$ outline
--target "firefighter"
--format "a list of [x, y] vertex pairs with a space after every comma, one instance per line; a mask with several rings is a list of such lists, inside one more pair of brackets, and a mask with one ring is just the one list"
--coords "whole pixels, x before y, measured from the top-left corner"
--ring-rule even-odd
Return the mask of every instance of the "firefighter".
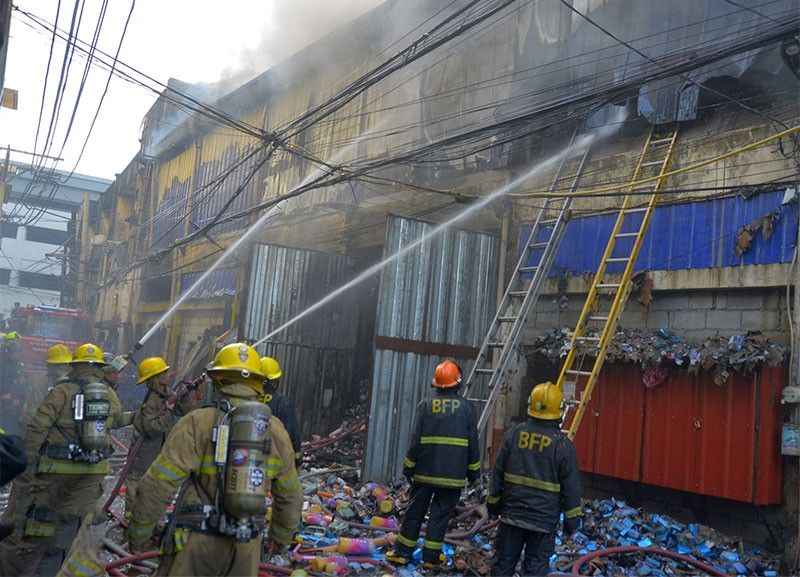
[[290, 437], [293, 447], [296, 466], [299, 467], [302, 459], [301, 442], [301, 429], [293, 406], [287, 397], [278, 392], [278, 379], [283, 375], [279, 362], [271, 357], [262, 357], [261, 362], [261, 369], [266, 378], [264, 382], [265, 392], [263, 402], [269, 406], [273, 415], [281, 420]]
[[144, 399], [134, 418], [134, 435], [133, 446], [136, 446], [138, 438], [143, 438], [133, 458], [133, 462], [126, 479], [126, 514], [130, 513], [136, 488], [139, 481], [161, 450], [167, 436], [175, 422], [175, 418], [187, 414], [191, 409], [191, 398], [187, 395], [178, 400], [168, 388], [170, 367], [162, 357], [148, 357], [139, 362], [137, 385], [145, 383], [147, 390]]
[[6, 434], [4, 430], [0, 428], [0, 487], [4, 486], [24, 471], [26, 467], [26, 458], [23, 441], [17, 436]]
[[[17, 478], [25, 471], [27, 460], [22, 439], [14, 435], [7, 435], [3, 429], [0, 429], [0, 487], [7, 484], [13, 479]], [[13, 525], [4, 523], [0, 525], [0, 542], [13, 532]], [[13, 486], [16, 487], [17, 483]]]
[[142, 477], [134, 500], [128, 536], [132, 551], [145, 549], [158, 521], [178, 489], [174, 512], [161, 538], [161, 575], [257, 575], [261, 553], [261, 538], [266, 510], [264, 497], [271, 490], [272, 504], [268, 550], [272, 554], [280, 552], [290, 544], [300, 520], [303, 498], [295, 467], [291, 441], [279, 419], [271, 419], [269, 408], [260, 401], [264, 394], [260, 358], [256, 350], [244, 343], [235, 343], [221, 348], [207, 372], [215, 387], [215, 404], [191, 411], [176, 424], [157, 458]]
[[48, 391], [59, 383], [67, 379], [72, 369], [71, 365], [72, 353], [64, 344], [56, 344], [48, 349], [45, 357], [46, 373], [28, 392], [20, 417], [20, 423], [23, 431], [32, 417], [37, 411]]
[[22, 518], [13, 519], [14, 533], [0, 545], [0, 576], [28, 574], [40, 557], [39, 575], [55, 575], [78, 529], [82, 515], [93, 509], [102, 492], [102, 480], [111, 470], [107, 457], [113, 453], [108, 430], [122, 420], [121, 406], [115, 392], [103, 382], [103, 356], [100, 348], [92, 344], [84, 344], [76, 349], [71, 362], [73, 370], [68, 380], [57, 384], [45, 398], [27, 428], [24, 440], [28, 461], [36, 472], [29, 489], [32, 495], [30, 506]]
[[444, 560], [441, 552], [447, 527], [460, 498], [462, 488], [479, 477], [480, 466], [476, 416], [471, 405], [458, 394], [461, 381], [461, 370], [453, 361], [445, 360], [435, 368], [435, 376], [431, 383], [436, 390], [436, 395], [420, 404], [411, 439], [404, 463], [404, 476], [411, 481], [410, 505], [406, 512], [395, 550], [387, 553], [387, 558], [398, 564], [407, 563], [416, 547], [422, 523], [430, 505], [430, 510], [422, 554], [425, 568], [440, 568]]
[[[58, 344], [51, 347], [47, 352], [45, 359], [47, 373], [30, 391], [24, 404], [20, 420], [23, 432], [50, 389], [67, 380], [72, 368], [71, 364], [72, 354], [64, 344]], [[29, 490], [36, 473], [35, 467], [29, 466], [14, 482], [9, 497], [8, 505], [3, 515], [4, 522], [24, 517], [33, 499], [33, 491]]]
[[4, 334], [0, 351], [0, 425], [10, 434], [20, 434], [19, 425], [19, 417], [28, 388], [28, 379], [22, 359], [22, 337], [16, 330]]
[[522, 574], [536, 576], [547, 575], [549, 571], [549, 560], [554, 551], [554, 539], [560, 516], [564, 512], [564, 531], [570, 534], [579, 529], [582, 515], [579, 475], [575, 447], [561, 430], [562, 391], [550, 381], [536, 386], [530, 395], [528, 410], [529, 419], [506, 432], [494, 466], [487, 503], [490, 514], [500, 516], [500, 526], [495, 543], [496, 558], [491, 574], [499, 577], [512, 576], [523, 549], [525, 553]]

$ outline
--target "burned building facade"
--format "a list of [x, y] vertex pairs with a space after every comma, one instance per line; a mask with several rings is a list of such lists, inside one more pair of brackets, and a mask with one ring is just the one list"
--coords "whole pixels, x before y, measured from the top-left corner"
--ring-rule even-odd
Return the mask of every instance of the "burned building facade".
[[[517, 418], [532, 384], [550, 376], [548, 368], [525, 362], [525, 351], [542, 332], [575, 324], [627, 183], [634, 181], [643, 145], [653, 127], [679, 127], [671, 169], [636, 267], [653, 281], [647, 307], [630, 299], [620, 328], [673, 331], [689, 341], [756, 331], [790, 348], [796, 316], [797, 176], [797, 141], [792, 135], [752, 149], [748, 147], [798, 123], [797, 63], [789, 57], [798, 18], [792, 1], [765, 2], [750, 8], [719, 0], [649, 3], [603, 1], [512, 3], [462, 31], [447, 22], [425, 35], [442, 17], [440, 3], [427, 0], [389, 1], [236, 89], [216, 96], [215, 89], [172, 82], [144, 119], [141, 151], [102, 199], [101, 233], [108, 239], [89, 304], [107, 348], [125, 351], [194, 284], [226, 248], [247, 233], [247, 242], [216, 268], [144, 347], [183, 367], [201, 367], [215, 338], [227, 333], [256, 343], [350, 280], [365, 277], [260, 346], [285, 364], [285, 391], [296, 402], [306, 436], [331, 430], [349, 405], [362, 402], [371, 412], [365, 476], [385, 479], [399, 474], [413, 407], [426, 392], [432, 370], [443, 355], [471, 366], [546, 194], [565, 190], [553, 180], [560, 154], [573, 139], [591, 135], [593, 143], [550, 276], [524, 330], [519, 358], [503, 386], [487, 434], [487, 461], [503, 429]], [[716, 488], [712, 482], [668, 480], [643, 464], [641, 452], [614, 453], [615, 467], [594, 467], [595, 456], [625, 443], [646, 446], [646, 425], [653, 399], [627, 408], [605, 399], [624, 426], [578, 441], [588, 482], [596, 491], [613, 482], [633, 483], [642, 496], [758, 538], [765, 532], [791, 540], [797, 521], [797, 460], [780, 456], [781, 391], [797, 373], [786, 361], [748, 385], [736, 376], [719, 386], [703, 382], [705, 414], [685, 415], [703, 434], [733, 439], [743, 418], [751, 452], [745, 462], [713, 459], [722, 449], [684, 438], [696, 455], [691, 470], [750, 471], [750, 488]], [[725, 500], [731, 514], [689, 506], [692, 492]], [[641, 374], [612, 365], [618, 380], [642, 388]], [[414, 242], [450, 218], [454, 225], [418, 246]], [[375, 83], [370, 75], [382, 61], [399, 65]], [[755, 486], [758, 467], [769, 468], [769, 488]], [[736, 413], [737, 394], [758, 400]], [[587, 417], [584, 434], [598, 429], [599, 415]], [[450, 33], [453, 39], [426, 53], [432, 42]], [[661, 446], [666, 458], [680, 454], [680, 447]], [[404, 255], [377, 266], [400, 250]]]

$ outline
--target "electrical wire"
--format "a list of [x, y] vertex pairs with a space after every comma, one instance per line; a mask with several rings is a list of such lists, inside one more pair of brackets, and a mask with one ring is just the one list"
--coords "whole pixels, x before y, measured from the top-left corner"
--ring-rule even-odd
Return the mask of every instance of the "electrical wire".
[[[566, 0], [558, 0], [566, 7], [615, 41], [644, 58], [656, 66], [662, 67], [663, 65], [653, 58], [644, 52], [634, 47], [632, 44], [621, 39], [599, 24], [586, 14], [579, 11], [572, 4]], [[726, 100], [730, 100], [729, 96], [716, 90], [709, 86], [700, 84], [690, 77], [679, 73], [678, 76], [682, 79], [700, 88], [708, 91]], [[769, 117], [757, 109], [745, 105], [738, 101], [732, 101], [736, 104], [749, 112], [759, 115], [771, 122], [779, 124], [785, 129], [789, 128], [788, 126], [776, 119]]]
[[581, 190], [573, 192], [567, 191], [562, 191], [557, 194], [553, 194], [548, 191], [540, 191], [524, 193], [509, 193], [513, 197], [528, 197], [545, 198], [554, 197], [558, 198], [573, 197], [586, 197], [606, 193], [614, 192], [626, 187], [635, 188], [677, 175], [687, 173], [755, 149], [793, 134], [800, 132], [800, 124], [770, 136], [705, 160], [683, 167], [671, 170], [657, 176], [645, 178], [630, 182], [626, 185], [621, 184], [587, 190]]

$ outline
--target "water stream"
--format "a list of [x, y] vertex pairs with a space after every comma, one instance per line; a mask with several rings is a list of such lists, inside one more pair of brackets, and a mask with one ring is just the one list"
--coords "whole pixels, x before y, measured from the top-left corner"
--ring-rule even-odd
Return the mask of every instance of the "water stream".
[[565, 148], [558, 153], [533, 166], [520, 176], [478, 200], [465, 209], [434, 227], [430, 231], [379, 262], [369, 267], [348, 282], [334, 290], [256, 342], [254, 346], [261, 345], [287, 328], [378, 272], [388, 265], [436, 236], [449, 227], [465, 219], [516, 188], [532, 177], [559, 162], [568, 155], [573, 154], [584, 149], [597, 140], [611, 135], [619, 125], [615, 123], [600, 128], [577, 139], [572, 145]]
[[[140, 349], [180, 307], [185, 301], [191, 297], [202, 283], [208, 279], [212, 273], [216, 270], [235, 252], [253, 238], [260, 229], [271, 218], [282, 211], [289, 199], [277, 203], [269, 209], [255, 222], [233, 243], [219, 257], [170, 307], [136, 343], [134, 350]], [[325, 163], [329, 165], [337, 165], [366, 138], [378, 130], [392, 117], [388, 115], [379, 122], [338, 152]], [[323, 174], [328, 169], [320, 165], [305, 178], [302, 182], [292, 189], [292, 192], [306, 185]]]

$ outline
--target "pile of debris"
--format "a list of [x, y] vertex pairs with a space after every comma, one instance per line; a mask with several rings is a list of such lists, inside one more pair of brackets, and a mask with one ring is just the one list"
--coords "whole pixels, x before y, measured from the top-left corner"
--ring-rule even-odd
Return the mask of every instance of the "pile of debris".
[[[304, 502], [298, 545], [285, 554], [266, 559], [259, 572], [261, 577], [322, 575], [342, 577], [353, 575], [419, 577], [432, 574], [421, 569], [421, 549], [416, 550], [411, 564], [399, 568], [385, 561], [385, 552], [394, 545], [403, 515], [410, 502], [406, 483], [387, 485], [361, 481], [360, 470], [366, 432], [366, 418], [354, 408], [337, 430], [324, 437], [315, 437], [304, 444], [304, 464], [300, 471]], [[558, 534], [551, 564], [552, 571], [569, 572], [577, 560], [594, 552], [622, 546], [655, 547], [695, 559], [725, 574], [773, 577], [778, 574], [779, 560], [758, 548], [746, 549], [740, 539], [726, 537], [703, 525], [680, 523], [669, 517], [633, 508], [616, 499], [584, 501], [584, 525], [581, 531], [568, 538]], [[467, 490], [447, 533], [443, 551], [447, 558], [446, 574], [463, 576], [490, 575], [494, 540], [498, 521], [489, 519], [484, 505], [488, 484], [485, 478], [483, 484]], [[698, 574], [698, 570], [679, 560], [635, 553], [596, 558], [584, 564], [581, 569], [583, 575], [649, 575], [655, 577]], [[101, 535], [96, 535], [98, 556], [105, 563], [126, 554], [122, 548], [125, 522], [120, 498], [110, 510], [115, 519]], [[141, 561], [124, 569], [127, 575], [150, 573], [156, 566], [150, 561]]]
[[342, 423], [338, 428], [327, 435], [323, 436], [314, 435], [310, 440], [302, 443], [302, 447], [304, 455], [304, 466], [316, 466], [332, 462], [337, 463], [339, 467], [359, 467], [365, 453], [367, 418], [366, 410], [367, 406], [366, 399], [361, 401], [347, 410]]
[[[607, 361], [639, 364], [644, 369], [666, 363], [685, 368], [690, 372], [696, 372], [701, 369], [714, 372], [716, 384], [724, 383], [732, 371], [753, 371], [761, 365], [776, 366], [783, 362], [787, 354], [787, 348], [758, 331], [751, 331], [726, 337], [718, 335], [706, 339], [699, 343], [688, 342], [670, 329], [660, 329], [653, 331], [638, 329], [618, 329], [607, 350]], [[525, 349], [528, 355], [556, 362], [566, 356], [571, 348], [571, 329], [552, 329], [537, 337], [533, 345]], [[596, 356], [596, 346], [580, 344], [577, 352], [589, 358]], [[599, 337], [599, 331], [589, 329], [586, 336]]]
[[[746, 549], [740, 539], [727, 537], [708, 527], [696, 523], [682, 524], [667, 516], [649, 513], [627, 506], [623, 501], [612, 499], [588, 501], [584, 503], [584, 527], [570, 539], [557, 541], [555, 565], [559, 570], [568, 571], [577, 559], [593, 551], [621, 546], [654, 547], [665, 549], [703, 562], [720, 572], [733, 575], [761, 575], [772, 577], [777, 576], [780, 560], [758, 548]], [[591, 561], [591, 567], [583, 566], [583, 574], [622, 575], [650, 575], [654, 577], [669, 575], [695, 574], [696, 570], [690, 571], [678, 561], [653, 556], [634, 555], [613, 557], [603, 561]]]

